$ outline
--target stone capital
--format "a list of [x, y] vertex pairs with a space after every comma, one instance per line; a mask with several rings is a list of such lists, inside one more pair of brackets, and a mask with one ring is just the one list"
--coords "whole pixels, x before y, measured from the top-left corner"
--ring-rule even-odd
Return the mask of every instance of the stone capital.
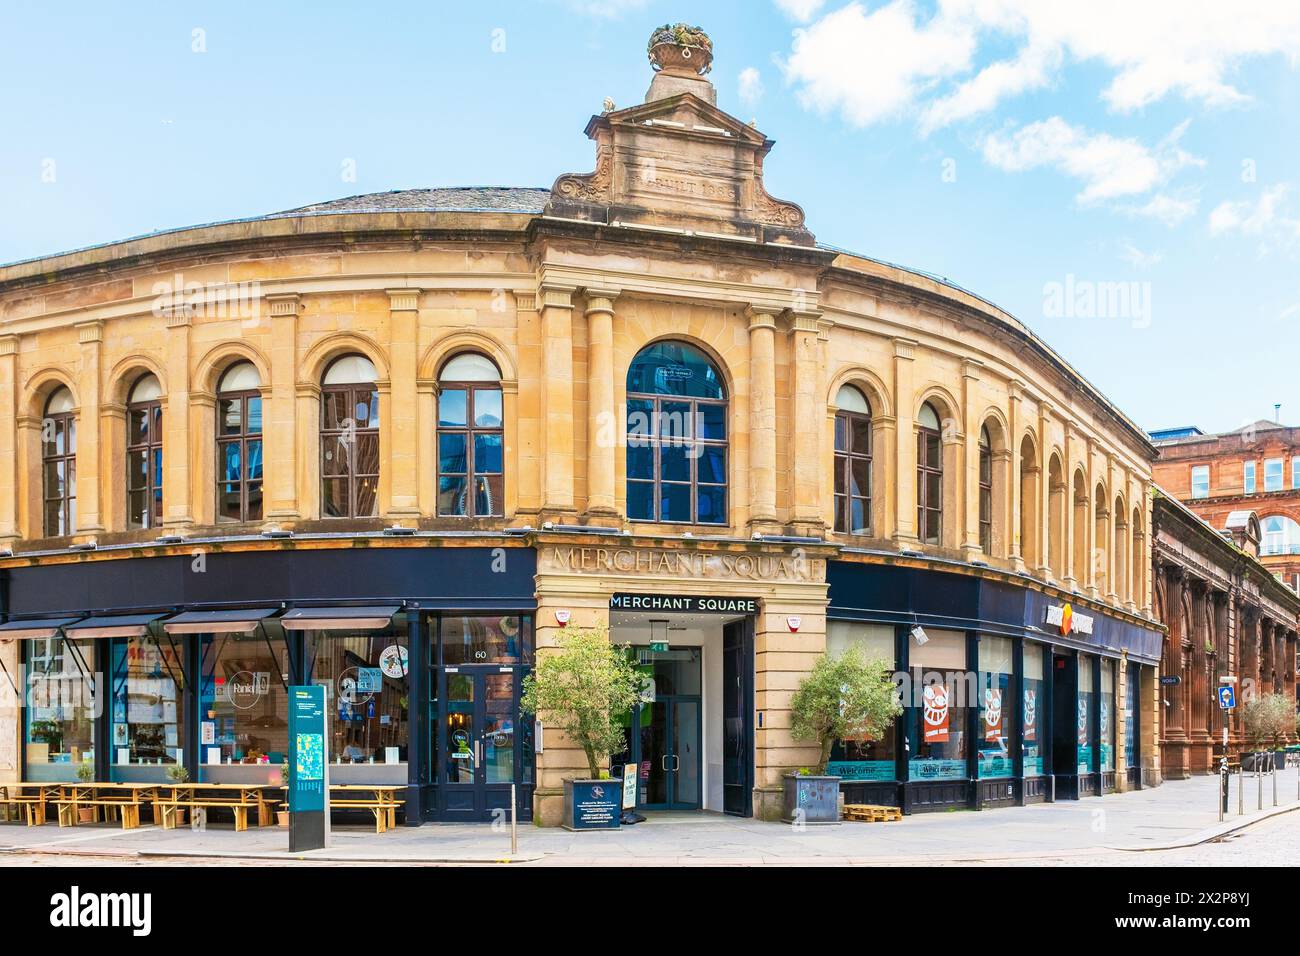
[[748, 327], [750, 332], [760, 329], [775, 329], [777, 318], [784, 310], [778, 307], [754, 304], [749, 304], [744, 311], [749, 323]]
[[421, 291], [419, 288], [405, 288], [403, 289], [389, 289], [385, 290], [390, 300], [390, 311], [396, 312], [401, 311], [418, 311], [418, 304]]
[[554, 308], [573, 309], [573, 294], [577, 291], [577, 287], [571, 285], [545, 284], [539, 288], [542, 308]]
[[588, 287], [583, 290], [586, 298], [586, 314], [590, 315], [594, 313], [606, 313], [613, 314], [616, 300], [621, 293], [621, 289], [605, 287]]
[[18, 335], [9, 334], [0, 336], [0, 357], [13, 355], [17, 352], [18, 339]]
[[915, 340], [899, 337], [893, 339], [895, 358], [910, 361], [915, 359], [915, 352], [918, 342]]
[[269, 313], [272, 317], [289, 316], [297, 315], [300, 309], [301, 297], [296, 293], [278, 293], [265, 295], [265, 299], [268, 305]]
[[78, 323], [75, 326], [78, 333], [78, 340], [80, 344], [89, 344], [102, 342], [103, 336], [103, 323], [100, 319], [86, 322]]
[[785, 312], [791, 334], [808, 334], [819, 335], [821, 331], [821, 317], [822, 313], [818, 310], [796, 310], [792, 309]]

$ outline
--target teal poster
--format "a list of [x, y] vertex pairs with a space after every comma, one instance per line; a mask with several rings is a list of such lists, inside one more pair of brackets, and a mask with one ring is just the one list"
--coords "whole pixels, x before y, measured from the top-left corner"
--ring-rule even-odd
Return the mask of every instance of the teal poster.
[[328, 758], [326, 751], [325, 688], [320, 685], [290, 687], [289, 730], [289, 760], [290, 770], [288, 784], [290, 812], [324, 811], [326, 792], [325, 769]]

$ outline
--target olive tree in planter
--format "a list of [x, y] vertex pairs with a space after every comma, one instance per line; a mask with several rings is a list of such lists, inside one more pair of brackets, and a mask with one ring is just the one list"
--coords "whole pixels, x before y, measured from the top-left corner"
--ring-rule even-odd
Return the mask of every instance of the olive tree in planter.
[[823, 656], [802, 680], [791, 702], [791, 732], [794, 739], [814, 741], [820, 747], [816, 770], [786, 775], [784, 779], [783, 819], [788, 822], [833, 823], [838, 821], [839, 777], [825, 775], [834, 742], [838, 739], [877, 739], [890, 728], [902, 709], [889, 662], [865, 658], [859, 647], [851, 647], [838, 657]]
[[[1244, 705], [1242, 716], [1245, 730], [1250, 745], [1257, 750], [1279, 752], [1288, 733], [1294, 729], [1296, 721], [1294, 706], [1285, 695], [1276, 693], [1254, 697]], [[1276, 766], [1281, 767], [1283, 753], [1275, 757]]]
[[625, 647], [611, 644], [605, 628], [573, 628], [562, 633], [555, 647], [539, 653], [536, 667], [523, 683], [522, 709], [537, 716], [545, 726], [564, 734], [586, 757], [588, 778], [565, 779], [565, 826], [571, 829], [617, 828], [621, 815], [621, 786], [610, 780], [606, 766], [610, 755], [623, 750], [625, 742], [622, 720], [637, 701], [643, 681], [634, 668]]

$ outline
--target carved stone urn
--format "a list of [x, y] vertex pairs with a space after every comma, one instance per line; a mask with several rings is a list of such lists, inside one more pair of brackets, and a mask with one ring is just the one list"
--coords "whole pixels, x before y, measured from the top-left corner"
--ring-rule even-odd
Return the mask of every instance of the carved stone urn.
[[647, 48], [650, 61], [656, 73], [661, 71], [679, 75], [702, 76], [710, 72], [713, 55], [711, 39], [700, 28], [681, 23], [673, 25], [666, 24], [653, 32]]

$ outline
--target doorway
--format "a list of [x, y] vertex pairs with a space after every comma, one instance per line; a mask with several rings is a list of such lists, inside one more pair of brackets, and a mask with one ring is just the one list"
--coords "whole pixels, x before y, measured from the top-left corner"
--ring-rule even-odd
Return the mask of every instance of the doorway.
[[486, 821], [509, 809], [512, 783], [531, 779], [532, 744], [530, 722], [518, 720], [523, 668], [469, 665], [443, 668], [439, 675], [439, 699], [445, 702], [445, 715], [437, 750], [442, 820]]
[[1055, 780], [1055, 799], [1078, 799], [1078, 755], [1079, 751], [1077, 706], [1078, 702], [1077, 684], [1078, 674], [1077, 658], [1074, 654], [1056, 652], [1052, 658], [1052, 684], [1051, 765]]
[[697, 810], [702, 808], [703, 751], [701, 647], [669, 647], [663, 650], [635, 647], [636, 667], [645, 683], [641, 702], [633, 708], [629, 718], [628, 751], [622, 759], [638, 766], [638, 807], [647, 810]]

